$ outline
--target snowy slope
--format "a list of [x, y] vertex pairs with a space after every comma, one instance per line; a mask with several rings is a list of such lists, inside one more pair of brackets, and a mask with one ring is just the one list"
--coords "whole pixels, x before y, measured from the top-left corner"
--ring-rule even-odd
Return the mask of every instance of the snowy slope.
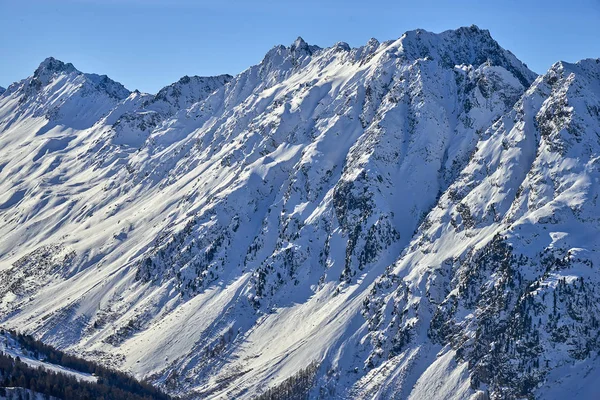
[[162, 89], [154, 96], [135, 91], [121, 104], [110, 112], [108, 116], [100, 122], [103, 124], [112, 124], [115, 132], [112, 140], [113, 144], [140, 148], [148, 138], [150, 132], [166, 119], [179, 111], [183, 111], [194, 104], [203, 100], [232, 79], [228, 74], [215, 77], [201, 77], [195, 76], [191, 77], [185, 76], [178, 81]]
[[[521, 397], [535, 392], [540, 398], [551, 398], [558, 382], [564, 392], [590, 393], [593, 378], [583, 371], [593, 372], [596, 355], [599, 277], [595, 267], [599, 245], [597, 197], [598, 118], [600, 63], [596, 60], [584, 60], [577, 64], [558, 63], [532, 85], [511, 111], [493, 124], [482, 137], [470, 162], [428, 215], [405, 253], [375, 286], [366, 307], [371, 323], [374, 348], [369, 360], [384, 367], [386, 357], [430, 339], [433, 343], [455, 352], [458, 360], [469, 363], [471, 387], [490, 391], [494, 397]], [[582, 371], [578, 378], [566, 379], [562, 376], [569, 368]], [[431, 370], [434, 365], [421, 367]]]
[[233, 77], [185, 77], [154, 95], [128, 91], [108, 78], [79, 72], [71, 65], [48, 58], [31, 77], [10, 86], [0, 98], [0, 222], [4, 237], [0, 245], [0, 318], [5, 325], [20, 328], [68, 351], [129, 371], [177, 394], [194, 394], [199, 398], [248, 398], [275, 386], [315, 361], [319, 364], [311, 397], [354, 398], [460, 398], [535, 394], [545, 399], [563, 369], [572, 366], [582, 378], [561, 379], [561, 390], [585, 390], [585, 371], [595, 371], [596, 275], [593, 265], [598, 243], [595, 201], [599, 121], [597, 61], [556, 65], [541, 78], [496, 43], [487, 32], [474, 26], [436, 34], [417, 29], [384, 44], [372, 39], [364, 46], [352, 49], [343, 41], [329, 48], [310, 46], [299, 37], [291, 46], [274, 46], [260, 63]]

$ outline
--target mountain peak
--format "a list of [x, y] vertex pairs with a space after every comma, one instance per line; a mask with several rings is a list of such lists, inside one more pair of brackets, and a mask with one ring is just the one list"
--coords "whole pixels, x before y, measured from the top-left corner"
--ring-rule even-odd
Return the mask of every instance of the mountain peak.
[[66, 63], [53, 57], [48, 57], [42, 61], [38, 67], [38, 70], [49, 70], [58, 71], [71, 70], [75, 70], [74, 66], [70, 63]]
[[455, 65], [469, 65], [478, 66], [488, 62], [492, 65], [503, 67], [515, 75], [524, 87], [529, 86], [537, 76], [534, 72], [529, 69], [511, 53], [500, 46], [492, 37], [488, 30], [482, 29], [475, 25], [467, 27], [461, 27], [455, 30], [449, 30], [439, 33], [435, 33], [420, 29], [409, 31], [403, 34], [399, 40], [401, 54], [410, 59], [430, 59], [437, 60], [446, 66], [451, 67]]
[[471, 24], [473, 25], [460, 27], [455, 30], [457, 32], [474, 34], [478, 34], [489, 35], [489, 31], [488, 30], [479, 28], [477, 25], [473, 24]]
[[380, 45], [380, 41], [373, 37], [372, 38], [371, 37], [367, 43], [367, 46], [375, 47]]
[[339, 42], [338, 42], [333, 46], [336, 50], [349, 51], [351, 49], [348, 43], [341, 41]]
[[308, 48], [308, 45], [306, 41], [300, 36], [299, 35], [295, 41], [294, 41], [290, 47], [298, 49], [299, 48]]
[[294, 57], [298, 58], [302, 56], [309, 56], [313, 55], [315, 51], [321, 49], [317, 46], [312, 46], [307, 43], [303, 38], [299, 36], [289, 47], [290, 52], [292, 53]]
[[574, 72], [580, 70], [597, 70], [600, 66], [600, 58], [586, 58], [578, 61], [574, 63], [563, 61], [557, 61], [550, 67], [549, 72], [556, 72], [565, 71]]
[[39, 79], [43, 84], [46, 84], [51, 76], [56, 73], [65, 73], [80, 72], [70, 63], [65, 63], [52, 57], [49, 57], [42, 61], [34, 73], [34, 77]]
[[206, 91], [211, 92], [224, 85], [234, 78], [233, 76], [226, 74], [215, 76], [196, 76], [198, 75], [191, 76], [185, 75], [177, 81], [163, 88], [156, 94], [155, 98], [162, 98], [173, 95], [177, 97], [181, 95], [182, 90], [186, 87], [192, 90]]
[[467, 27], [466, 26], [444, 31], [440, 33], [435, 33], [422, 29], [417, 29], [408, 31], [403, 34], [400, 39], [407, 44], [412, 44], [411, 41], [424, 41], [428, 40], [447, 41], [456, 40], [460, 38], [467, 41], [478, 44], [483, 42], [493, 44], [500, 47], [492, 37], [489, 31], [478, 27], [477, 25], [472, 25]]
[[178, 81], [174, 83], [169, 85], [161, 90], [161, 91], [166, 88], [171, 87], [175, 85], [185, 85], [193, 83], [201, 83], [215, 81], [224, 81], [224, 84], [234, 78], [232, 76], [226, 73], [221, 75], [213, 76], [199, 76], [195, 75], [193, 76], [185, 75], [178, 80]]
[[54, 76], [60, 74], [64, 75], [73, 74], [77, 76], [82, 76], [92, 85], [97, 89], [104, 91], [112, 97], [123, 99], [127, 97], [130, 92], [121, 84], [111, 79], [106, 75], [101, 75], [90, 73], [84, 73], [76, 69], [72, 63], [66, 63], [53, 57], [49, 57], [42, 61], [34, 73], [32, 82], [38, 88], [46, 85], [51, 82]]
[[2, 95], [6, 90], [5, 88], [0, 86], [0, 95]]

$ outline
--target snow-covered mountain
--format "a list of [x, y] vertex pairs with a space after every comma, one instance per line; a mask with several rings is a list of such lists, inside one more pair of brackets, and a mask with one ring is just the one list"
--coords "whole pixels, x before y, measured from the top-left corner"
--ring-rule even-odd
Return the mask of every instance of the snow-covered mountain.
[[599, 275], [596, 270], [598, 245], [598, 160], [600, 156], [600, 62], [558, 63], [540, 78], [476, 26], [436, 34], [420, 30], [405, 33], [400, 39], [353, 48], [342, 42], [327, 49], [309, 45], [299, 37], [290, 47], [274, 46], [260, 63], [233, 77], [185, 77], [154, 95], [128, 91], [110, 78], [79, 72], [70, 64], [47, 58], [30, 78], [12, 85], [0, 97], [0, 223], [4, 235], [0, 243], [0, 316], [2, 324], [23, 330], [61, 348], [147, 378], [172, 393], [205, 398], [247, 398], [302, 382], [311, 398], [561, 398], [566, 393], [590, 397], [598, 370]]

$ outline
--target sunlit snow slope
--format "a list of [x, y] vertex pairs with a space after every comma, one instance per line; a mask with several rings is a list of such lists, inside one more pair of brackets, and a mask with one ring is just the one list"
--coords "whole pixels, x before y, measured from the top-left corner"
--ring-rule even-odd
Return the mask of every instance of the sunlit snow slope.
[[308, 365], [319, 365], [308, 389], [311, 398], [469, 398], [560, 397], [560, 392], [587, 395], [598, 370], [600, 277], [598, 273], [598, 169], [600, 157], [600, 66], [597, 60], [557, 64], [540, 78], [492, 39], [488, 32], [474, 26], [436, 34], [420, 30], [406, 32], [400, 39], [381, 43], [374, 39], [358, 49], [341, 42], [327, 49], [309, 45], [300, 38], [289, 47], [276, 46], [261, 62], [236, 76], [185, 77], [154, 95], [129, 91], [105, 76], [84, 73], [50, 57], [29, 78], [9, 86], [0, 99], [0, 323], [23, 330], [65, 350], [129, 371], [174, 393], [204, 398], [250, 398], [278, 385]]

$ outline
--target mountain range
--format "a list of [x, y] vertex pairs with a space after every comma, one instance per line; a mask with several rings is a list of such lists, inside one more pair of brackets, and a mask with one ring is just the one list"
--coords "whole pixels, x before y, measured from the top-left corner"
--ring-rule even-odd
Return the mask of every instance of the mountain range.
[[0, 325], [20, 330], [62, 350], [145, 379], [173, 395], [194, 398], [304, 398], [434, 399], [595, 398], [595, 379], [600, 376], [600, 276], [598, 268], [600, 244], [600, 59], [556, 63], [540, 77], [497, 43], [488, 32], [473, 25], [437, 34], [421, 30], [408, 31], [396, 40], [380, 42], [375, 39], [356, 49], [341, 41], [328, 49], [308, 44], [300, 37], [290, 46], [276, 46], [257, 64], [235, 76], [184, 77], [153, 95], [129, 90], [106, 76], [79, 72], [73, 65], [48, 57], [30, 76], [0, 93]]

